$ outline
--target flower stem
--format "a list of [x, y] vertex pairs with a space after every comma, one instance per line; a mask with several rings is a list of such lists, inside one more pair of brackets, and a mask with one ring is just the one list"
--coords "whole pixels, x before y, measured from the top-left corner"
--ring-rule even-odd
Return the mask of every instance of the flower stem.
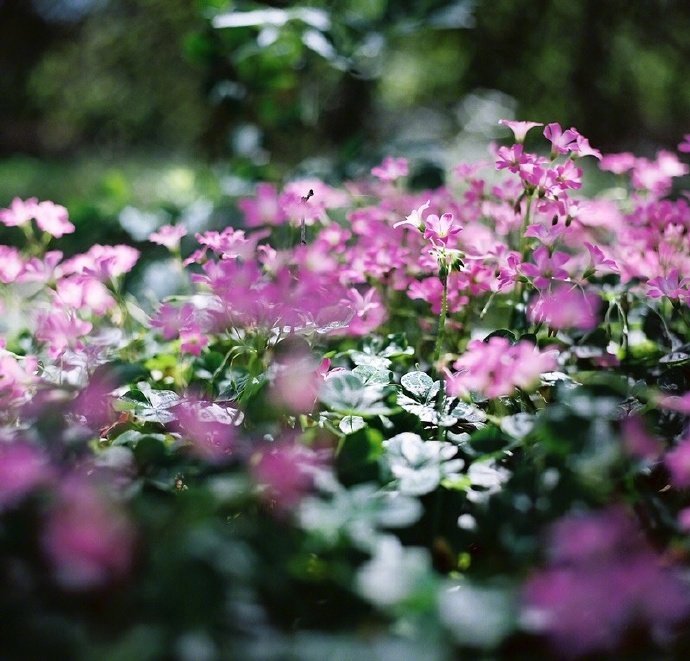
[[440, 357], [444, 342], [445, 336], [445, 327], [448, 309], [447, 299], [448, 285], [448, 270], [442, 265], [439, 275], [442, 285], [442, 299], [435, 347], [433, 357], [433, 363], [436, 368]]

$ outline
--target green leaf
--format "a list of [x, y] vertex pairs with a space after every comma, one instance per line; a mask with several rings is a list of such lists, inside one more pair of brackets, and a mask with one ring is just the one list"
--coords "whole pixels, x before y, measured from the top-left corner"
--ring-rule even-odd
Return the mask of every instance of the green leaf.
[[150, 438], [156, 441], [163, 442], [167, 441], [167, 436], [164, 434], [150, 433], [146, 433], [133, 429], [129, 429], [116, 437], [113, 441], [113, 445], [120, 446], [126, 445], [132, 447], [136, 447], [136, 445], [144, 439]]
[[489, 425], [472, 434], [471, 439], [471, 445], [474, 450], [482, 454], [486, 454], [498, 451], [509, 445], [509, 441], [502, 430], [492, 425]]
[[391, 366], [392, 361], [387, 358], [358, 351], [350, 351], [350, 359], [358, 366], [368, 366], [380, 370], [384, 370]]
[[334, 375], [327, 379], [323, 385], [320, 395], [320, 400], [335, 411], [351, 415], [369, 416], [376, 415], [386, 415], [392, 412], [381, 400], [385, 397], [385, 388], [379, 384], [365, 385], [357, 375], [351, 372], [342, 372]]
[[486, 336], [483, 341], [487, 342], [493, 337], [502, 337], [507, 338], [510, 342], [514, 344], [517, 340], [515, 334], [511, 330], [505, 329], [497, 329]]
[[534, 427], [535, 421], [535, 415], [523, 412], [502, 418], [500, 425], [504, 432], [517, 439], [521, 440], [529, 434]]
[[485, 422], [487, 418], [486, 414], [482, 409], [467, 403], [460, 402], [450, 411], [450, 415], [461, 421], [473, 424], [476, 424]]
[[415, 371], [403, 375], [401, 379], [401, 384], [413, 397], [419, 401], [426, 403], [435, 398], [439, 391], [440, 387], [440, 382], [434, 380], [425, 373], [420, 371]]
[[366, 427], [366, 423], [361, 416], [346, 416], [340, 421], [339, 426], [340, 430], [347, 435], [355, 433], [360, 430]]
[[389, 370], [385, 370], [369, 365], [357, 365], [352, 371], [352, 373], [357, 375], [365, 385], [374, 384], [387, 385], [391, 382], [392, 374]]

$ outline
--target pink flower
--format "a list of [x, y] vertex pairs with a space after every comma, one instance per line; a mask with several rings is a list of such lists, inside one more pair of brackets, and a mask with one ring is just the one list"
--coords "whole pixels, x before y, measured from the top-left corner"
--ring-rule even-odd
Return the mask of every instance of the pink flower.
[[684, 153], [690, 153], [690, 134], [686, 134], [681, 142], [677, 147], [678, 151]]
[[6, 442], [0, 441], [0, 511], [12, 506], [35, 489], [49, 482], [53, 475], [52, 470], [46, 457], [38, 448], [27, 443], [17, 442]]
[[247, 227], [258, 227], [266, 225], [276, 225], [283, 224], [287, 219], [281, 207], [279, 194], [277, 189], [273, 184], [267, 183], [260, 183], [256, 185], [255, 198], [246, 198], [239, 201], [238, 206], [245, 215], [245, 223]]
[[30, 222], [35, 216], [38, 205], [38, 198], [31, 198], [24, 201], [17, 197], [12, 200], [9, 208], [0, 210], [0, 220], [6, 227], [21, 226]]
[[579, 157], [592, 156], [601, 161], [602, 155], [600, 150], [591, 147], [589, 140], [580, 134], [574, 129], [570, 129], [576, 133], [575, 145], [570, 145], [570, 151], [575, 155]]
[[152, 328], [158, 328], [164, 340], [171, 340], [179, 337], [180, 329], [185, 327], [194, 322], [194, 317], [195, 309], [192, 303], [186, 303], [179, 307], [176, 307], [168, 303], [163, 303], [152, 318], [150, 322]]
[[578, 133], [573, 129], [568, 129], [563, 131], [558, 123], [550, 123], [545, 127], [544, 136], [552, 143], [552, 154], [566, 154], [576, 146]]
[[624, 446], [628, 454], [639, 459], [652, 460], [659, 456], [662, 452], [662, 448], [660, 440], [651, 435], [646, 428], [642, 419], [636, 415], [631, 415], [621, 420], [621, 429]]
[[620, 175], [630, 170], [635, 166], [636, 158], [633, 153], [627, 152], [619, 153], [607, 154], [602, 157], [599, 166], [601, 170], [608, 171]]
[[354, 315], [347, 329], [348, 334], [359, 336], [365, 336], [372, 332], [386, 320], [387, 316], [387, 311], [376, 288], [371, 287], [362, 294], [357, 288], [350, 288], [348, 291], [348, 298], [346, 302], [354, 308]]
[[567, 161], [564, 163], [556, 166], [555, 171], [555, 182], [561, 190], [574, 189], [580, 189], [582, 185], [582, 170], [575, 165], [572, 161]]
[[197, 356], [201, 355], [201, 351], [209, 344], [209, 339], [201, 330], [199, 326], [195, 324], [190, 324], [184, 329], [180, 331], [180, 338], [181, 342], [180, 347], [181, 352], [192, 355]]
[[63, 256], [62, 251], [47, 251], [41, 258], [33, 257], [26, 262], [24, 270], [18, 278], [18, 282], [33, 282], [48, 283], [56, 278], [56, 271]]
[[666, 409], [676, 411], [690, 416], [690, 391], [681, 396], [665, 396], [659, 397], [656, 401], [658, 405]]
[[409, 163], [407, 159], [403, 158], [395, 158], [387, 156], [379, 166], [374, 167], [371, 171], [372, 175], [383, 181], [391, 182], [408, 175], [409, 171]]
[[658, 556], [647, 544], [628, 516], [620, 508], [611, 508], [603, 512], [587, 515], [569, 515], [553, 527], [550, 548], [551, 561], [548, 567], [535, 574], [526, 583], [523, 590], [522, 620], [527, 629], [547, 635], [557, 655], [572, 657], [597, 653], [613, 653], [629, 631], [646, 630], [663, 640], [668, 639], [677, 624], [688, 615], [690, 604], [684, 584], [673, 570], [663, 567]]
[[[10, 353], [0, 349], [0, 407], [4, 409], [11, 409], [25, 401], [30, 397], [30, 390], [37, 380], [36, 373], [38, 366], [38, 360], [34, 357], [20, 358]], [[2, 415], [5, 411], [0, 411], [0, 418]]]
[[43, 231], [57, 238], [75, 231], [75, 227], [68, 219], [68, 213], [66, 208], [51, 201], [43, 201], [35, 208], [34, 215], [38, 227]]
[[157, 231], [150, 234], [149, 239], [152, 242], [164, 246], [173, 252], [179, 251], [181, 238], [187, 235], [187, 229], [182, 225], [175, 226], [171, 225], [166, 225], [159, 228]]
[[297, 443], [284, 443], [259, 452], [251, 463], [254, 480], [264, 489], [263, 497], [280, 512], [284, 512], [294, 509], [305, 495], [312, 489], [315, 474], [322, 466], [322, 462], [316, 453], [308, 448]]
[[665, 463], [671, 475], [671, 481], [674, 486], [680, 489], [684, 489], [690, 486], [690, 436], [687, 436], [676, 445], [674, 449], [667, 453], [665, 459]]
[[85, 308], [95, 314], [101, 316], [116, 305], [115, 299], [104, 285], [98, 279], [85, 275], [74, 275], [59, 280], [56, 285], [57, 296], [66, 307], [77, 310]]
[[672, 300], [679, 300], [686, 301], [690, 295], [690, 278], [681, 278], [678, 269], [674, 269], [669, 272], [668, 276], [661, 276], [648, 280], [647, 285], [647, 295], [652, 298], [657, 298], [666, 297]]
[[595, 294], [586, 294], [575, 287], [562, 285], [557, 287], [552, 291], [540, 293], [538, 297], [530, 306], [527, 317], [534, 323], [544, 323], [550, 327], [556, 329], [578, 328], [584, 330], [594, 329], [598, 323], [598, 317], [597, 313], [601, 303], [600, 298]]
[[533, 279], [534, 286], [539, 289], [543, 289], [549, 286], [552, 279], [567, 280], [569, 276], [568, 272], [561, 267], [570, 260], [570, 256], [565, 253], [556, 251], [551, 256], [546, 246], [541, 246], [534, 251], [533, 256], [536, 264], [526, 262], [521, 264], [520, 269], [523, 274]]
[[15, 248], [3, 245], [0, 245], [0, 283], [9, 284], [16, 281], [25, 268], [25, 264], [20, 252]]
[[453, 365], [455, 373], [447, 372], [446, 379], [449, 394], [456, 396], [464, 396], [474, 391], [491, 398], [511, 395], [516, 387], [529, 388], [536, 382], [542, 373], [553, 370], [556, 364], [554, 352], [541, 352], [531, 344], [523, 341], [513, 345], [507, 338], [495, 336], [484, 342], [475, 339], [469, 343], [466, 351]]
[[409, 214], [404, 221], [397, 222], [392, 226], [395, 228], [406, 225], [412, 226], [420, 232], [423, 232], [425, 228], [424, 220], [422, 219], [422, 215], [425, 210], [429, 208], [430, 204], [430, 200], [427, 201]]
[[305, 413], [312, 410], [316, 401], [320, 385], [330, 364], [330, 360], [324, 363], [318, 363], [308, 351], [293, 351], [276, 361], [274, 365], [275, 370], [271, 386], [271, 400], [279, 406], [285, 407], [295, 413]]
[[453, 213], [443, 213], [440, 217], [434, 214], [430, 214], [425, 221], [425, 229], [423, 235], [425, 239], [429, 240], [436, 245], [446, 245], [450, 237], [456, 235], [462, 231], [462, 227], [454, 224]]
[[524, 153], [522, 144], [516, 144], [510, 147], [503, 146], [499, 148], [497, 152], [496, 166], [496, 170], [507, 169], [511, 172], [516, 173], [520, 172], [522, 166], [531, 162], [529, 156]]
[[174, 411], [178, 421], [174, 426], [175, 430], [182, 435], [184, 439], [191, 442], [191, 451], [203, 460], [215, 463], [220, 463], [226, 461], [232, 457], [237, 433], [236, 427], [242, 420], [242, 413], [236, 409], [190, 396], [184, 401], [175, 407]]
[[86, 253], [78, 255], [64, 262], [61, 266], [60, 271], [62, 275], [68, 275], [74, 273], [91, 275], [104, 282], [118, 277], [130, 271], [138, 260], [140, 252], [131, 246], [121, 244], [110, 246], [95, 244]]
[[606, 256], [606, 255], [601, 248], [588, 242], [583, 242], [590, 255], [590, 266], [588, 270], [593, 274], [600, 273], [607, 273], [611, 272], [618, 273], [619, 269], [616, 261]]
[[123, 511], [94, 486], [81, 477], [71, 477], [60, 487], [57, 505], [50, 514], [43, 534], [42, 545], [54, 572], [56, 581], [65, 589], [78, 591], [101, 588], [122, 577], [129, 571], [132, 561], [135, 538], [134, 528]]
[[48, 354], [53, 358], [58, 358], [67, 348], [75, 348], [81, 345], [80, 338], [90, 333], [92, 329], [92, 324], [78, 318], [74, 312], [59, 306], [55, 306], [48, 311], [40, 314], [37, 321], [36, 338], [40, 341], [48, 344]]
[[513, 121], [504, 119], [500, 119], [498, 123], [507, 127], [513, 132], [516, 143], [523, 143], [527, 133], [530, 129], [539, 126], [543, 126], [543, 124], [541, 123], [529, 121]]

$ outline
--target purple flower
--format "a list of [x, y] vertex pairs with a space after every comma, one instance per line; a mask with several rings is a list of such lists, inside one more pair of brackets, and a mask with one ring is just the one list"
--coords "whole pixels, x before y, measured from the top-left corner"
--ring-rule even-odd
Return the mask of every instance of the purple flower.
[[150, 234], [149, 239], [152, 242], [164, 246], [173, 253], [179, 251], [180, 243], [181, 239], [187, 235], [187, 229], [182, 225], [175, 226], [171, 225], [166, 225], [161, 227], [156, 231]]
[[513, 132], [516, 143], [523, 143], [527, 133], [530, 129], [539, 126], [543, 126], [542, 123], [530, 121], [513, 121], [504, 119], [500, 119], [498, 123], [507, 127]]
[[553, 279], [566, 280], [569, 278], [568, 272], [562, 268], [570, 259], [569, 255], [565, 253], [556, 251], [551, 255], [547, 246], [541, 246], [532, 253], [535, 264], [527, 262], [521, 264], [520, 269], [523, 274], [533, 279], [534, 286], [539, 289], [543, 289], [547, 288]]
[[587, 294], [575, 287], [563, 285], [556, 287], [551, 291], [541, 293], [531, 305], [528, 312], [529, 319], [534, 323], [546, 323], [550, 328], [559, 329], [576, 328], [586, 330], [594, 328], [598, 325], [598, 312], [601, 302], [600, 298], [595, 294]]
[[409, 171], [409, 163], [407, 159], [403, 158], [395, 158], [387, 156], [379, 166], [372, 168], [371, 174], [382, 181], [391, 182], [408, 175]]
[[446, 378], [449, 394], [456, 396], [464, 396], [473, 391], [481, 393], [490, 398], [494, 398], [513, 394], [515, 387], [527, 389], [534, 384], [542, 373], [553, 370], [556, 365], [554, 351], [541, 352], [529, 342], [520, 342], [513, 345], [507, 338], [495, 336], [490, 338], [487, 343], [476, 339], [470, 342], [465, 353], [453, 364], [454, 373], [448, 372]]
[[667, 453], [665, 459], [665, 463], [671, 475], [671, 481], [674, 486], [680, 489], [684, 489], [690, 487], [690, 435], [679, 442], [674, 449]]
[[63, 483], [58, 492], [58, 500], [48, 517], [42, 539], [42, 546], [53, 569], [55, 580], [65, 589], [78, 591], [101, 588], [118, 579], [124, 577], [131, 567], [135, 538], [134, 528], [121, 508], [107, 497], [105, 493], [82, 477], [72, 476]]
[[596, 514], [566, 516], [551, 529], [550, 565], [532, 576], [525, 584], [522, 596], [522, 619], [524, 627], [547, 635], [558, 656], [572, 657], [599, 652], [614, 652], [629, 630], [641, 627], [664, 642], [690, 611], [690, 600], [686, 588], [674, 571], [661, 566], [660, 560], [622, 509], [614, 507]]
[[550, 123], [545, 127], [543, 135], [552, 143], [552, 154], [567, 154], [576, 144], [578, 133], [573, 129], [562, 130], [560, 124], [556, 123]]
[[49, 482], [53, 476], [53, 472], [46, 457], [41, 450], [27, 443], [0, 441], [0, 511], [12, 506], [35, 489]]

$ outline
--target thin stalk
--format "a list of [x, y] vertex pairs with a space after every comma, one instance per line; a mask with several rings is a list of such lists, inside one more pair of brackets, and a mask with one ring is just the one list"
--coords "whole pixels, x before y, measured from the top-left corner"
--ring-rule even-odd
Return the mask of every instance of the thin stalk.
[[435, 347], [433, 357], [433, 363], [435, 367], [439, 361], [445, 338], [445, 328], [448, 310], [447, 296], [448, 288], [448, 273], [443, 266], [439, 275], [442, 285], [442, 299]]

